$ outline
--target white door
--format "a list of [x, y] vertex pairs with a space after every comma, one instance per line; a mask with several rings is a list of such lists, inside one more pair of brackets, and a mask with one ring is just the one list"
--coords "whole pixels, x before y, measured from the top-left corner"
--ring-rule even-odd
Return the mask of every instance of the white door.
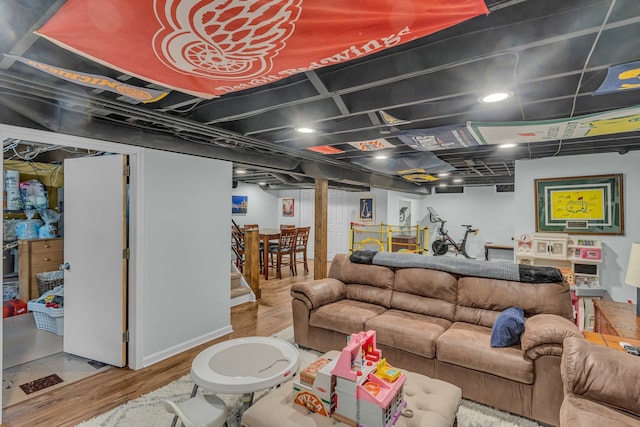
[[126, 247], [126, 178], [124, 174], [126, 156], [121, 155], [105, 156], [64, 160], [64, 258], [67, 268], [64, 272], [64, 322], [63, 351], [119, 367], [126, 366], [126, 343], [124, 339], [127, 322], [126, 318], [127, 262], [123, 254]]
[[328, 231], [327, 256], [327, 260], [331, 261], [337, 253], [349, 253], [349, 235], [350, 227], [348, 214], [348, 210], [346, 204], [346, 192], [339, 190], [328, 190], [328, 222], [327, 227]]
[[308, 258], [312, 259], [314, 258], [315, 226], [315, 190], [301, 190], [300, 195], [301, 200], [300, 207], [300, 226], [304, 227], [308, 226], [311, 227], [308, 243], [307, 254]]

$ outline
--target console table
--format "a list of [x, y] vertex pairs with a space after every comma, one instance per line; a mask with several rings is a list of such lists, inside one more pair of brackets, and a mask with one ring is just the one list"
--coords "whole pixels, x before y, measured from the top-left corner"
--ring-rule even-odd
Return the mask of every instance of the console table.
[[632, 304], [601, 300], [593, 300], [595, 320], [594, 330], [599, 333], [636, 339], [640, 340], [640, 318], [636, 314], [636, 305]]
[[620, 351], [624, 351], [624, 350], [619, 343], [623, 341], [635, 346], [640, 346], [640, 340], [625, 337], [615, 336], [594, 332], [584, 331], [583, 334], [588, 341], [596, 344], [614, 349]]
[[514, 249], [513, 245], [497, 244], [489, 242], [485, 243], [484, 247], [485, 255], [485, 260], [489, 260], [489, 252], [491, 249], [498, 250], [504, 250], [513, 251]]

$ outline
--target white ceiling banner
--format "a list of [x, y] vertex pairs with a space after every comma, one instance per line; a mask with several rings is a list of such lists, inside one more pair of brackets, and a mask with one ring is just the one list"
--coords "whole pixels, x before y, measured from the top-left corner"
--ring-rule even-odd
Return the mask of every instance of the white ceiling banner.
[[621, 133], [640, 131], [640, 106], [563, 119], [521, 122], [468, 122], [467, 126], [469, 130], [481, 144], [529, 143], [534, 142], [555, 141]]

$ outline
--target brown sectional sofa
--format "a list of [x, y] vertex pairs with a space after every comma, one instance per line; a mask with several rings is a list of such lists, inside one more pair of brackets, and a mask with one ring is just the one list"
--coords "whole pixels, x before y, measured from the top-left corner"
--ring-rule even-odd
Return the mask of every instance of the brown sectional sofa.
[[[372, 329], [376, 331], [377, 344], [387, 359], [396, 366], [455, 384], [463, 390], [463, 397], [552, 425], [558, 425], [563, 393], [560, 365], [564, 337], [582, 337], [572, 320], [572, 308], [569, 286], [561, 281], [552, 283], [531, 283], [495, 278], [464, 275], [432, 268], [390, 266], [354, 263], [347, 254], [338, 254], [332, 261], [328, 278], [293, 284], [291, 290], [295, 341], [298, 345], [324, 352], [342, 348], [351, 333]], [[520, 344], [501, 348], [491, 348], [490, 341], [494, 321], [503, 310], [515, 306], [523, 308], [526, 321]], [[407, 260], [433, 258], [414, 254], [395, 254]], [[451, 263], [461, 263], [467, 271], [465, 261], [457, 259]], [[470, 260], [472, 267], [485, 261]]]
[[565, 427], [640, 426], [640, 357], [575, 338], [567, 338], [564, 343], [565, 350], [562, 357], [561, 373], [566, 390], [560, 413], [560, 426]]

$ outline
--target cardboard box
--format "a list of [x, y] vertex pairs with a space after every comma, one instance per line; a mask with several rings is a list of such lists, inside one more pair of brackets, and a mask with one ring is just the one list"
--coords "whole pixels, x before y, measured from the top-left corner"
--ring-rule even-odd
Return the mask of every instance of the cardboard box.
[[329, 360], [321, 357], [302, 370], [300, 372], [300, 380], [308, 385], [313, 385], [319, 370], [330, 362]]
[[[335, 377], [331, 373], [338, 359], [332, 359], [321, 357], [302, 370], [299, 375], [294, 378], [293, 389], [293, 402], [311, 411], [324, 416], [329, 416], [334, 412], [336, 405], [336, 397], [334, 392], [335, 384]], [[304, 381], [302, 372], [306, 372]]]

